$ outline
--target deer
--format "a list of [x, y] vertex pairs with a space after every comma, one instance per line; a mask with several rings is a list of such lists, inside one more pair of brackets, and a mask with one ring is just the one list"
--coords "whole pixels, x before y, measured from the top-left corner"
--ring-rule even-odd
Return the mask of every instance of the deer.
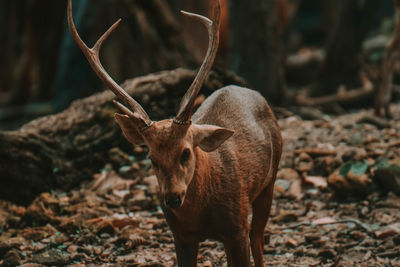
[[[198, 244], [206, 239], [213, 239], [223, 243], [226, 254], [228, 267], [243, 267], [250, 266], [250, 249], [256, 267], [263, 266], [264, 231], [270, 212], [273, 196], [274, 186], [282, 151], [282, 138], [276, 118], [264, 97], [256, 91], [246, 88], [232, 85], [216, 90], [193, 112], [197, 96], [213, 64], [219, 42], [220, 8], [219, 0], [214, 1], [212, 19], [193, 13], [180, 11], [186, 16], [202, 23], [208, 30], [209, 43], [205, 58], [191, 85], [183, 97], [175, 117], [159, 121], [152, 121], [140, 104], [112, 79], [100, 62], [99, 53], [103, 43], [120, 23], [121, 18], [101, 36], [92, 48], [88, 48], [79, 35], [73, 21], [72, 10], [72, 0], [69, 0], [67, 11], [69, 29], [75, 41], [86, 57], [94, 71], [106, 86], [115, 94], [119, 101], [112, 100], [120, 112], [115, 114], [115, 118], [125, 138], [132, 144], [147, 146], [153, 169], [159, 185], [158, 196], [166, 220], [173, 234], [178, 267], [197, 266]], [[252, 212], [251, 224], [248, 220]]]

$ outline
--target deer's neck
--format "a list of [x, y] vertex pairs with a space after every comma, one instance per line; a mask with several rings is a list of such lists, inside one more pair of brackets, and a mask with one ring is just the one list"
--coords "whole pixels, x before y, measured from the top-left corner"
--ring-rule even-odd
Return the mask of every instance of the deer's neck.
[[211, 155], [201, 150], [200, 148], [196, 147], [195, 150], [196, 161], [196, 165], [193, 177], [188, 187], [184, 204], [182, 208], [182, 212], [186, 214], [191, 211], [197, 213], [201, 213], [201, 209], [205, 207], [209, 201], [210, 196], [214, 188], [212, 176], [212, 166], [213, 160]]
[[193, 177], [191, 182], [188, 187], [187, 198], [194, 201], [198, 203], [199, 200], [205, 203], [209, 194], [210, 188], [212, 191], [211, 175], [212, 159], [210, 158], [210, 154], [205, 152], [198, 147], [195, 148], [196, 161], [196, 165]]

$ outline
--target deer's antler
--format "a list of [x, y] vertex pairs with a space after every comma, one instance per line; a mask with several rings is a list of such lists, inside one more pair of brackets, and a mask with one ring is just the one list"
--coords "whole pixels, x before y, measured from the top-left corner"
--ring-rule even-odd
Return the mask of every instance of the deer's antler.
[[182, 99], [180, 105], [179, 111], [174, 120], [174, 123], [181, 124], [186, 124], [190, 123], [190, 121], [195, 100], [210, 70], [214, 61], [217, 52], [219, 41], [220, 14], [221, 12], [220, 4], [219, 0], [214, 0], [215, 4], [214, 10], [213, 21], [203, 16], [183, 11], [181, 11], [183, 14], [194, 19], [196, 19], [203, 23], [206, 27], [208, 31], [209, 39], [209, 44], [208, 48], [207, 53], [198, 73], [190, 87]]
[[121, 20], [121, 18], [111, 26], [98, 40], [92, 48], [88, 48], [79, 35], [77, 31], [73, 20], [72, 13], [72, 0], [68, 0], [68, 25], [72, 35], [75, 41], [82, 51], [90, 64], [92, 68], [97, 75], [108, 88], [113, 91], [113, 92], [129, 109], [119, 103], [117, 105], [118, 108], [127, 115], [139, 123], [143, 124], [145, 125], [137, 125], [142, 128], [150, 126], [153, 122], [151, 120], [140, 104], [135, 101], [128, 93], [115, 82], [105, 70], [100, 61], [99, 57], [99, 53], [103, 43], [109, 36], [118, 26]]

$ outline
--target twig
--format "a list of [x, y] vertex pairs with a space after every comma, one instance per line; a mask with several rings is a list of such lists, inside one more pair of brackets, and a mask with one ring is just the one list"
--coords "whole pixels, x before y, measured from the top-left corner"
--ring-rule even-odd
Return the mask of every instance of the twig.
[[383, 252], [376, 255], [379, 257], [384, 258], [391, 258], [400, 257], [400, 250], [398, 250], [396, 251]]
[[281, 227], [277, 229], [281, 230], [292, 229], [297, 228], [301, 226], [305, 226], [324, 225], [338, 224], [349, 223], [353, 223], [365, 230], [366, 232], [370, 233], [374, 232], [370, 229], [370, 227], [356, 219], [352, 218], [348, 218], [350, 219], [344, 219], [336, 221], [327, 222], [317, 223], [318, 224], [311, 222], [302, 222], [292, 225]]
[[299, 149], [294, 151], [295, 154], [300, 154], [304, 152], [311, 155], [336, 155], [338, 152], [334, 150], [330, 150], [317, 148], [302, 148], [304, 149]]

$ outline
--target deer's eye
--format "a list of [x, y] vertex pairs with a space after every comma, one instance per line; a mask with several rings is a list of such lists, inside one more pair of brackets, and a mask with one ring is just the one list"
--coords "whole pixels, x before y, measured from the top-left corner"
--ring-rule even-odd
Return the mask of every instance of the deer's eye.
[[190, 157], [190, 151], [189, 149], [185, 149], [182, 153], [180, 161], [182, 165], [183, 164], [186, 163], [188, 161]]

